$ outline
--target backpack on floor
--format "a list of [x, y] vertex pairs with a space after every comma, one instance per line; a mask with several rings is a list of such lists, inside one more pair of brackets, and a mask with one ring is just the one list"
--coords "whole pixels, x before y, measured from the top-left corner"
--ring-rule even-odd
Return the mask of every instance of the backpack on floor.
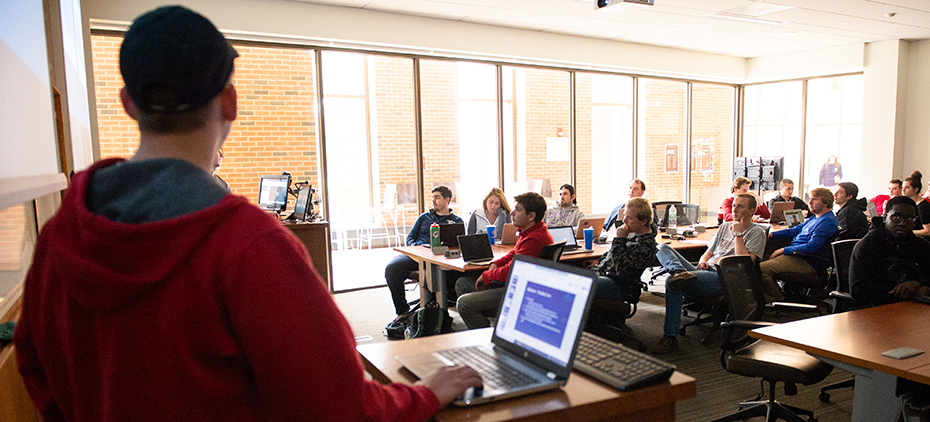
[[396, 317], [396, 318], [385, 327], [385, 334], [389, 339], [400, 340], [405, 339], [405, 334], [415, 318], [419, 309], [418, 304], [409, 311]]
[[452, 332], [452, 319], [447, 310], [439, 307], [438, 303], [434, 301], [428, 304], [423, 308], [416, 310], [415, 315], [405, 333], [405, 338], [410, 339], [448, 333]]

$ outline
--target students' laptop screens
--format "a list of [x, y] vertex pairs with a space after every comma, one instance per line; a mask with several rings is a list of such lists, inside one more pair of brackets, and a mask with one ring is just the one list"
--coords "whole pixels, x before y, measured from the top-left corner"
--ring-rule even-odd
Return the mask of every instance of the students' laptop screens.
[[804, 221], [804, 217], [801, 209], [793, 209], [784, 211], [785, 221], [785, 225], [790, 227], [794, 227], [803, 223]]
[[417, 355], [396, 357], [397, 361], [421, 379], [431, 374], [440, 367], [462, 362], [461, 356], [467, 350], [489, 360], [491, 364], [507, 366], [517, 371], [531, 381], [519, 387], [501, 387], [494, 379], [503, 369], [496, 367], [484, 371], [477, 365], [470, 365], [482, 374], [485, 385], [479, 396], [470, 392], [455, 401], [456, 405], [470, 405], [557, 388], [566, 383], [571, 372], [577, 346], [593, 296], [595, 273], [580, 268], [517, 254], [512, 262], [504, 298], [500, 306], [491, 344], [446, 350]]
[[504, 225], [503, 229], [503, 233], [500, 237], [500, 245], [515, 245], [518, 239], [517, 233], [518, 229], [513, 223], [509, 223]]
[[794, 202], [792, 201], [790, 202], [774, 202], [771, 211], [770, 209], [771, 215], [769, 222], [773, 224], [781, 223], [785, 221], [784, 211], [794, 209]]
[[454, 223], [450, 224], [439, 224], [440, 232], [440, 242], [441, 246], [454, 247], [459, 247], [458, 236], [465, 234], [465, 227], [464, 223]]
[[485, 265], [490, 264], [493, 260], [493, 251], [490, 244], [490, 239], [486, 233], [479, 233], [471, 235], [459, 235], [457, 241], [460, 247], [463, 260], [467, 263], [473, 265]]
[[575, 237], [575, 231], [573, 227], [569, 226], [563, 226], [559, 227], [550, 227], [549, 230], [555, 244], [563, 240], [567, 241], [563, 250], [562, 255], [566, 255], [589, 252], [589, 250], [584, 249], [583, 246], [578, 244]]
[[595, 239], [599, 237], [604, 226], [605, 218], [592, 218], [588, 219], [583, 219], [579, 221], [576, 232], [576, 239], [584, 239], [584, 229], [589, 227], [593, 228], [593, 236]]

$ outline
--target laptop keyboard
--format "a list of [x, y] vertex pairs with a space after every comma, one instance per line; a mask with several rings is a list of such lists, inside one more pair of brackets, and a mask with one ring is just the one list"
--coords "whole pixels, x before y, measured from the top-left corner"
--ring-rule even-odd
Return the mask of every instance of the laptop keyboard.
[[500, 389], [509, 389], [534, 384], [537, 380], [509, 366], [502, 364], [486, 353], [478, 349], [480, 346], [442, 350], [438, 353], [456, 364], [469, 366], [474, 369], [481, 375], [485, 388]]
[[574, 369], [623, 391], [627, 391], [653, 384], [666, 381], [675, 370], [675, 366], [653, 357], [599, 337], [587, 332], [583, 332], [574, 362]]

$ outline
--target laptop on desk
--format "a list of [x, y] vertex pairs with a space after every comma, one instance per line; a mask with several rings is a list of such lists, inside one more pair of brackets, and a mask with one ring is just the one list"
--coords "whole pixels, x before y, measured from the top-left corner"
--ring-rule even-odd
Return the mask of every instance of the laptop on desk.
[[577, 239], [584, 239], [584, 229], [589, 227], [593, 228], [593, 238], [596, 239], [599, 237], [604, 226], [605, 218], [587, 218], [579, 221], [579, 223], [577, 227], [576, 236]]
[[565, 239], [566, 243], [563, 249], [562, 256], [567, 255], [590, 252], [590, 249], [584, 249], [583, 245], [579, 245], [575, 237], [575, 229], [571, 226], [562, 226], [560, 227], [549, 227], [549, 231], [555, 244]]
[[465, 234], [465, 223], [452, 223], [448, 224], [439, 224], [440, 236], [440, 245], [450, 247], [459, 247], [458, 240], [458, 236]]
[[789, 202], [777, 202], [773, 203], [773, 207], [770, 211], [771, 215], [769, 222], [772, 224], [777, 224], [785, 222], [785, 211], [794, 209], [794, 205], [795, 205], [793, 201]]
[[482, 266], [490, 264], [494, 260], [493, 251], [491, 247], [490, 240], [486, 233], [478, 233], [471, 235], [462, 235], [458, 236], [457, 242], [460, 248], [463, 260], [468, 264]]
[[517, 243], [518, 237], [517, 235], [518, 229], [514, 224], [510, 223], [504, 225], [503, 229], [503, 233], [501, 237], [500, 244], [503, 245], [514, 245]]
[[[567, 383], [593, 295], [596, 276], [593, 271], [517, 254], [512, 262], [506, 286], [507, 291], [498, 311], [498, 316], [490, 344], [442, 350], [423, 354], [394, 357], [399, 363], [421, 379], [430, 375], [440, 367], [466, 363], [483, 375], [484, 389], [469, 389], [464, 396], [457, 398], [454, 403], [461, 406], [477, 404], [559, 388]], [[470, 359], [483, 359], [486, 363], [471, 363]], [[507, 379], [501, 379], [502, 374], [508, 374]]]

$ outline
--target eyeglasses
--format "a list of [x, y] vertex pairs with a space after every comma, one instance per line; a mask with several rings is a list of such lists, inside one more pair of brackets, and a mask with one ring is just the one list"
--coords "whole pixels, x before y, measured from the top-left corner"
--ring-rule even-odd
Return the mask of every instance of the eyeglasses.
[[887, 217], [897, 224], [917, 224], [917, 220], [916, 216], [912, 215], [900, 214], [889, 214]]

